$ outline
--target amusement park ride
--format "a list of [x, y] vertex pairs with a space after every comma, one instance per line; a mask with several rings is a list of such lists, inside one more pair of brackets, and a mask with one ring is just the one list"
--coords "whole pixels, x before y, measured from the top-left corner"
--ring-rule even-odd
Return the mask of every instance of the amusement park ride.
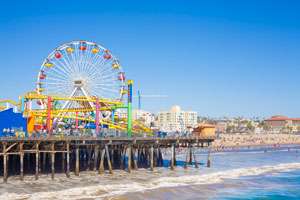
[[88, 126], [94, 130], [95, 135], [99, 135], [102, 128], [111, 129], [121, 132], [126, 132], [130, 138], [133, 134], [145, 133], [152, 134], [152, 130], [140, 122], [132, 120], [132, 92], [133, 80], [126, 81], [125, 76], [119, 61], [109, 50], [95, 43], [86, 41], [74, 41], [62, 45], [55, 49], [44, 61], [38, 74], [35, 91], [29, 92], [20, 98], [20, 102], [16, 102], [8, 100], [0, 100], [0, 110], [5, 109], [4, 102], [17, 106], [27, 120], [27, 131], [29, 134], [34, 132], [45, 131], [50, 135], [59, 127], [74, 127], [78, 129], [83, 126]]

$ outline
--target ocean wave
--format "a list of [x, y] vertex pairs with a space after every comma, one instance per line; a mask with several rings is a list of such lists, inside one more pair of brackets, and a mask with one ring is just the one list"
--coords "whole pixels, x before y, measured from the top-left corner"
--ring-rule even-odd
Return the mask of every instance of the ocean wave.
[[[298, 152], [300, 149], [298, 148], [292, 147], [288, 149], [286, 148], [277, 149], [271, 148], [266, 148], [256, 149], [244, 150], [235, 149], [237, 150], [220, 151], [212, 151], [211, 154], [214, 155], [222, 155], [239, 154], [261, 154], [277, 152]], [[196, 153], [196, 155], [207, 155], [207, 152], [202, 153], [201, 151], [200, 153]]]
[[60, 199], [64, 200], [79, 199], [85, 198], [86, 199], [102, 199], [128, 193], [139, 192], [161, 188], [171, 187], [175, 187], [191, 185], [204, 185], [220, 183], [227, 179], [235, 179], [246, 176], [255, 176], [264, 174], [268, 173], [285, 172], [293, 170], [300, 169], [300, 163], [287, 163], [285, 164], [280, 164], [272, 166], [269, 165], [265, 166], [235, 169], [196, 175], [186, 175], [174, 177], [162, 177], [153, 179], [148, 182], [140, 182], [132, 181], [127, 184], [108, 184], [74, 188], [57, 191], [47, 192], [38, 192], [31, 194], [1, 193], [0, 199], [15, 200], [35, 200], [40, 199], [47, 200]]

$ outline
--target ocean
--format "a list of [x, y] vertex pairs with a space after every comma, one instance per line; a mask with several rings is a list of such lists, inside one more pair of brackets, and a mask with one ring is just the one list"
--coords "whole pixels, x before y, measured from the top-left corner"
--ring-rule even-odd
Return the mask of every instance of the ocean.
[[[113, 175], [99, 175], [95, 172], [89, 171], [81, 172], [79, 178], [72, 174], [70, 179], [66, 178], [64, 174], [57, 174], [54, 181], [51, 180], [51, 175], [41, 175], [39, 180], [35, 181], [33, 176], [26, 176], [24, 182], [20, 181], [18, 177], [9, 177], [8, 184], [0, 183], [0, 199], [10, 200], [11, 199], [35, 199], [52, 200], [57, 199], [96, 200], [100, 199], [123, 200], [141, 199], [150, 200], [166, 200], [170, 199], [187, 200], [206, 199], [229, 200], [245, 199], [249, 200], [263, 199], [267, 200], [290, 199], [300, 199], [300, 147], [294, 146], [285, 146], [278, 149], [271, 149], [261, 148], [238, 150], [233, 150], [225, 152], [216, 152], [211, 154], [212, 163], [211, 168], [207, 168], [205, 164], [207, 157], [207, 152], [202, 150], [197, 151], [197, 160], [202, 163], [198, 169], [193, 166], [188, 166], [188, 169], [179, 166], [173, 171], [163, 167], [157, 168], [152, 172], [147, 169], [141, 169], [134, 171], [130, 174], [125, 171], [119, 170], [115, 170]], [[177, 157], [179, 165], [183, 163], [179, 161], [184, 159], [184, 155], [182, 154]]]

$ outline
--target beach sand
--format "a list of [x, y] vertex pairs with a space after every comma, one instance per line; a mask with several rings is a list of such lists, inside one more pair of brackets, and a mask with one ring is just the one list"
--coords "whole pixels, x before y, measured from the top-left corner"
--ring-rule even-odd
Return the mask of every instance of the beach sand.
[[271, 145], [275, 146], [287, 144], [300, 144], [300, 135], [286, 134], [242, 134], [236, 133], [238, 134], [220, 134], [218, 138], [213, 143], [212, 147], [216, 149], [227, 147], [237, 147], [250, 146]]

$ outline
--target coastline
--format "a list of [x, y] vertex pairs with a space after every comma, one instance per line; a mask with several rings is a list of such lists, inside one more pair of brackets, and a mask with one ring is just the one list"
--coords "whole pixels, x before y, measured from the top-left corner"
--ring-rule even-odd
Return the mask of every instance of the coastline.
[[280, 134], [253, 134], [249, 135], [239, 134], [220, 134], [218, 138], [212, 143], [212, 148], [213, 150], [217, 150], [237, 148], [243, 148], [260, 147], [279, 148], [282, 146], [296, 145], [294, 146], [300, 145], [300, 135]]
[[[79, 177], [71, 173], [71, 178], [67, 178], [64, 174], [58, 174], [53, 181], [50, 175], [45, 175], [37, 181], [34, 180], [34, 176], [25, 176], [25, 182], [20, 181], [18, 177], [9, 177], [15, 181], [9, 181], [9, 184], [2, 184], [0, 199], [36, 199], [37, 195], [40, 199], [46, 199], [50, 200], [61, 199], [69, 200], [74, 199], [88, 199], [92, 200], [101, 199], [113, 199], [118, 200], [141, 199], [149, 200], [156, 199], [161, 199], [162, 196], [168, 199], [179, 199], [183, 200], [194, 199], [222, 199], [223, 192], [227, 193], [233, 190], [241, 192], [250, 180], [252, 184], [261, 184], [260, 187], [267, 187], [270, 183], [268, 178], [276, 177], [276, 175], [285, 176], [285, 173], [298, 173], [300, 169], [300, 154], [295, 151], [269, 151], [265, 154], [261, 148], [259, 152], [254, 149], [253, 153], [249, 153], [237, 148], [235, 150], [219, 154], [217, 153], [212, 156], [213, 163], [211, 169], [201, 165], [199, 170], [192, 165], [187, 166], [189, 170], [179, 166], [173, 171], [166, 168], [157, 168], [153, 171], [141, 168], [132, 173], [121, 170], [116, 170], [115, 176], [108, 173], [97, 175], [97, 173], [90, 171], [81, 172]], [[196, 154], [198, 161], [207, 159], [203, 154]], [[205, 193], [207, 196], [198, 196], [199, 193]], [[215, 196], [216, 189], [220, 192]], [[288, 182], [281, 186], [284, 188]], [[48, 186], [51, 180], [51, 187]], [[273, 187], [274, 182], [271, 182]], [[242, 153], [235, 153], [239, 151]]]

